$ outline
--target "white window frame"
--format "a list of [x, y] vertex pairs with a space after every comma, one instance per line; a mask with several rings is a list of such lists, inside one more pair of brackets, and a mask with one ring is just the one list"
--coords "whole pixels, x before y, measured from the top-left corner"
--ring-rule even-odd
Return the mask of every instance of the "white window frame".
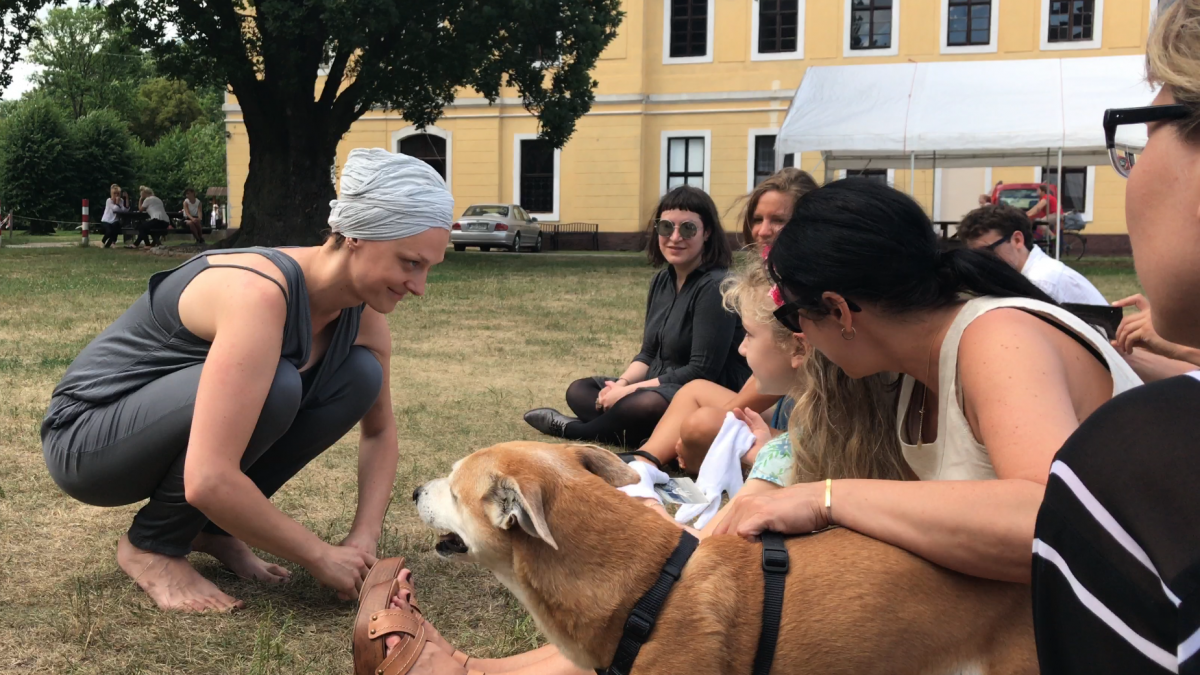
[[[560, 194], [561, 174], [560, 165], [561, 149], [556, 148], [554, 152], [553, 205], [553, 211], [549, 213], [534, 212], [522, 206], [530, 216], [538, 218], [539, 222], [558, 221], [560, 217]], [[535, 140], [539, 138], [539, 134], [520, 133], [513, 136], [513, 185], [512, 204], [521, 205], [520, 199], [521, 175], [521, 140]]]
[[998, 32], [1000, 5], [1000, 0], [991, 0], [990, 19], [990, 37], [988, 45], [972, 45], [952, 46], [948, 45], [949, 0], [941, 0], [940, 45], [940, 54], [963, 54], [996, 53], [998, 49]]
[[1102, 48], [1103, 26], [1103, 12], [1104, 0], [1094, 0], [1093, 39], [1085, 41], [1050, 42], [1048, 38], [1050, 0], [1041, 0], [1040, 33], [1039, 37], [1041, 50], [1046, 51], [1080, 50], [1087, 49], [1098, 49]]
[[[754, 190], [756, 138], [759, 136], [772, 135], [776, 137], [776, 142], [778, 142], [778, 135], [780, 130], [777, 126], [770, 128], [753, 128], [748, 131], [747, 185], [747, 191]], [[781, 160], [777, 156], [776, 161], [777, 166]]]
[[670, 14], [671, 4], [670, 0], [663, 0], [663, 29], [662, 64], [667, 65], [703, 63], [712, 63], [714, 59], [714, 47], [715, 37], [714, 33], [716, 4], [715, 0], [707, 0], [707, 27], [706, 52], [704, 56], [688, 57], [670, 57], [670, 33], [671, 29]]
[[710, 191], [711, 167], [711, 151], [712, 147], [711, 130], [665, 130], [661, 132], [660, 155], [660, 197], [667, 193], [668, 173], [668, 152], [669, 140], [673, 138], [703, 137], [705, 145], [704, 156], [703, 189], [706, 193]]
[[[760, 16], [760, 0], [753, 0], [749, 3], [751, 8], [751, 61], [767, 61], [800, 60], [804, 59], [804, 40], [806, 5], [806, 0], [797, 0], [798, 5], [797, 10], [798, 14], [797, 23], [797, 48], [795, 52], [759, 53], [759, 43], [758, 39]], [[663, 0], [668, 3], [671, 0]]]
[[[1095, 166], [1088, 166], [1086, 169], [1085, 192], [1085, 212], [1082, 214], [1085, 221], [1089, 223], [1093, 221], [1095, 185]], [[1034, 167], [1034, 182], [1042, 183], [1042, 167]], [[1061, 199], [1061, 186], [1058, 190], [1059, 194], [1057, 198]]]
[[843, 54], [844, 58], [867, 57], [882, 57], [898, 55], [900, 39], [900, 10], [901, 0], [893, 0], [891, 29], [892, 33], [891, 46], [887, 49], [873, 49], [855, 50], [851, 49], [851, 34], [852, 0], [845, 0], [844, 5], [843, 24]]
[[446, 174], [445, 181], [448, 189], [452, 189], [453, 166], [452, 162], [453, 152], [453, 132], [433, 125], [421, 129], [415, 126], [408, 126], [392, 133], [391, 141], [392, 145], [391, 151], [399, 154], [399, 144], [402, 139], [415, 135], [426, 134], [443, 138], [446, 143]]

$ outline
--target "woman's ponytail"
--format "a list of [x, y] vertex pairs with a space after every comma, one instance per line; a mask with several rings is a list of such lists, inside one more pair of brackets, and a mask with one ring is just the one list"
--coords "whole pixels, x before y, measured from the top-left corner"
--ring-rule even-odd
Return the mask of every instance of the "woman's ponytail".
[[956, 295], [962, 293], [978, 296], [1019, 297], [1037, 300], [1051, 304], [1058, 304], [1026, 277], [996, 255], [959, 246], [955, 246], [942, 251], [939, 256], [937, 278], [943, 292]]
[[886, 312], [903, 313], [940, 308], [958, 302], [963, 294], [1029, 298], [1052, 303], [1051, 299], [1017, 271], [992, 254], [963, 249], [945, 250], [922, 207], [904, 193], [873, 181], [851, 178], [833, 182], [798, 199], [791, 220], [782, 230], [767, 258], [770, 275], [807, 314], [818, 317], [829, 311], [821, 295], [832, 291], [860, 303], [869, 303]]

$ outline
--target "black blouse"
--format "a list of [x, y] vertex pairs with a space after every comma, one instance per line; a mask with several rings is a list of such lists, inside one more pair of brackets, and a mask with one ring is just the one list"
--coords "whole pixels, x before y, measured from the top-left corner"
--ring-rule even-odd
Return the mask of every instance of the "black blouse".
[[720, 285], [729, 271], [721, 268], [699, 268], [688, 275], [680, 291], [676, 294], [676, 275], [673, 267], [668, 266], [652, 278], [648, 299], [642, 348], [634, 360], [649, 365], [648, 379], [658, 378], [661, 384], [675, 389], [695, 379], [709, 380], [735, 391], [739, 390], [751, 374], [748, 363], [738, 352], [744, 333], [739, 316], [723, 308]]

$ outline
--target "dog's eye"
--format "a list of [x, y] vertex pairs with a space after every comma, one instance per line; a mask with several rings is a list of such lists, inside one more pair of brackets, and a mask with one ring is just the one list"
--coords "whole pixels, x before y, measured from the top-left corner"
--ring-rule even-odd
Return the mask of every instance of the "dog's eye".
[[450, 490], [451, 498], [452, 496], [452, 500], [456, 505], [459, 501], [457, 496], [453, 490]]

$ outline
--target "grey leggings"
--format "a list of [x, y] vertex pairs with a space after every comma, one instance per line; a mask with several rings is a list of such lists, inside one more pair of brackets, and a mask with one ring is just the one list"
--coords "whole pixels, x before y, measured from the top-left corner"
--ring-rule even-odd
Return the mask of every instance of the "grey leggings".
[[[199, 531], [225, 534], [184, 499], [183, 469], [202, 364], [163, 376], [123, 399], [85, 413], [68, 426], [53, 431], [44, 441], [44, 455], [53, 480], [70, 496], [95, 506], [116, 506], [150, 499], [136, 515], [128, 532], [131, 543], [141, 549], [174, 556], [186, 555]], [[327, 449], [357, 424], [377, 399], [382, 383], [382, 366], [367, 348], [356, 346], [319, 391], [307, 392], [306, 381], [318, 368], [301, 373], [290, 363], [282, 359], [241, 463], [241, 468], [268, 498], [320, 453]]]

